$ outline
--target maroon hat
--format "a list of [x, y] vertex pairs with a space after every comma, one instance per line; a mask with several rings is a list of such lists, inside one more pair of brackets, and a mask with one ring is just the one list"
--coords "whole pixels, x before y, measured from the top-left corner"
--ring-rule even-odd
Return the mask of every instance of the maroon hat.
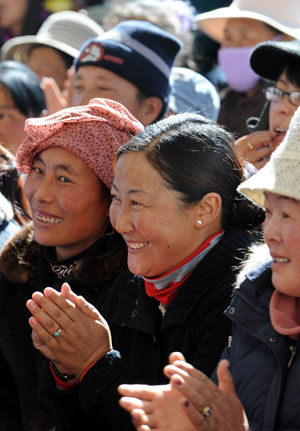
[[83, 161], [100, 179], [110, 190], [114, 175], [113, 170], [113, 161], [120, 146], [128, 141], [135, 135], [143, 130], [143, 125], [120, 103], [107, 99], [91, 99], [88, 105], [67, 108], [45, 117], [28, 119], [25, 123], [25, 129], [27, 136], [23, 141], [16, 154], [16, 161], [17, 169], [27, 175], [31, 170], [34, 157], [43, 151], [51, 147], [61, 147], [71, 152]]

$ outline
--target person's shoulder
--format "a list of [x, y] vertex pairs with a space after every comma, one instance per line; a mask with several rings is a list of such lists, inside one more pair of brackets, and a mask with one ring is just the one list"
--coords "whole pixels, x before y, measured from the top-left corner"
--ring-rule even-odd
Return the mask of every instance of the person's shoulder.
[[40, 254], [40, 245], [35, 242], [34, 239], [32, 224], [30, 223], [23, 228], [12, 237], [5, 245], [0, 256], [0, 272], [10, 281], [16, 283], [26, 283], [34, 273], [36, 268], [37, 258]]

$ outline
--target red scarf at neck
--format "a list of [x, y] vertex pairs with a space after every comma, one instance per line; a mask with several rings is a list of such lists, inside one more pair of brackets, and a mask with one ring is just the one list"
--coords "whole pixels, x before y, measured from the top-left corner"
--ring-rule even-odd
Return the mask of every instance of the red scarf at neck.
[[[224, 231], [225, 230], [221, 230], [207, 238], [202, 244], [193, 254], [188, 257], [182, 262], [162, 276], [152, 278], [144, 277], [145, 289], [148, 296], [153, 297], [160, 302], [165, 306], [169, 304], [175, 296], [182, 285], [188, 278], [193, 271], [195, 266], [198, 264], [202, 257], [201, 254], [206, 255], [205, 251], [215, 245], [221, 237]], [[172, 279], [172, 275], [176, 276], [176, 271], [183, 268], [183, 274], [185, 274], [182, 279], [175, 281], [171, 281], [166, 287], [158, 289], [155, 285], [155, 282], [161, 283], [165, 279]], [[187, 273], [184, 270], [183, 266], [190, 267]], [[191, 265], [193, 258], [195, 261], [193, 265]], [[195, 257], [199, 257], [198, 259], [194, 259]], [[215, 243], [213, 240], [216, 238]]]

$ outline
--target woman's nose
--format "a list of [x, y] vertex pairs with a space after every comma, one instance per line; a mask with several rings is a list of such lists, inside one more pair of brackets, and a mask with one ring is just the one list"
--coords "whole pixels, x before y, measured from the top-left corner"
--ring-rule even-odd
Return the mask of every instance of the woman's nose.
[[270, 216], [272, 217], [266, 219], [264, 223], [264, 237], [266, 241], [267, 242], [276, 241], [274, 242], [279, 242], [281, 238], [281, 224], [278, 216]]
[[110, 217], [112, 224], [117, 231], [122, 235], [127, 233], [133, 230], [133, 226], [129, 211], [123, 207], [119, 206], [119, 207], [112, 206], [110, 210]]
[[35, 199], [39, 202], [52, 202], [54, 198], [55, 194], [55, 193], [52, 186], [50, 182], [45, 179], [43, 179], [38, 185], [36, 188], [34, 195], [35, 195]]
[[74, 102], [73, 104], [78, 106], [81, 105], [86, 105], [94, 96], [94, 92], [87, 89], [86, 89], [79, 95], [74, 96], [73, 102]]

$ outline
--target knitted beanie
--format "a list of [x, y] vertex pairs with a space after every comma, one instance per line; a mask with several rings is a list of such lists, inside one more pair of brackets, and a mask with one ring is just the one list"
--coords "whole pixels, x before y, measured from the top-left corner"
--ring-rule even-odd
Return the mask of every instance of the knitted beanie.
[[170, 89], [169, 84], [169, 78], [172, 66], [176, 56], [182, 45], [182, 43], [174, 36], [149, 22], [143, 21], [128, 20], [120, 23], [107, 32], [98, 37], [89, 39], [81, 48], [79, 56], [74, 63], [76, 71], [80, 67], [86, 65], [96, 66], [107, 69], [122, 77], [135, 85], [148, 96], [158, 96], [163, 102], [163, 108], [160, 116], [162, 116], [166, 111]]
[[135, 135], [143, 130], [143, 125], [136, 120], [122, 104], [108, 99], [91, 99], [88, 105], [67, 108], [45, 117], [28, 119], [25, 123], [25, 129], [27, 136], [23, 141], [16, 154], [16, 166], [20, 172], [28, 174], [31, 170], [34, 157], [43, 151], [51, 147], [60, 147], [69, 151], [82, 160], [99, 178], [110, 190], [114, 175], [113, 170], [113, 161], [120, 146], [128, 141]]

